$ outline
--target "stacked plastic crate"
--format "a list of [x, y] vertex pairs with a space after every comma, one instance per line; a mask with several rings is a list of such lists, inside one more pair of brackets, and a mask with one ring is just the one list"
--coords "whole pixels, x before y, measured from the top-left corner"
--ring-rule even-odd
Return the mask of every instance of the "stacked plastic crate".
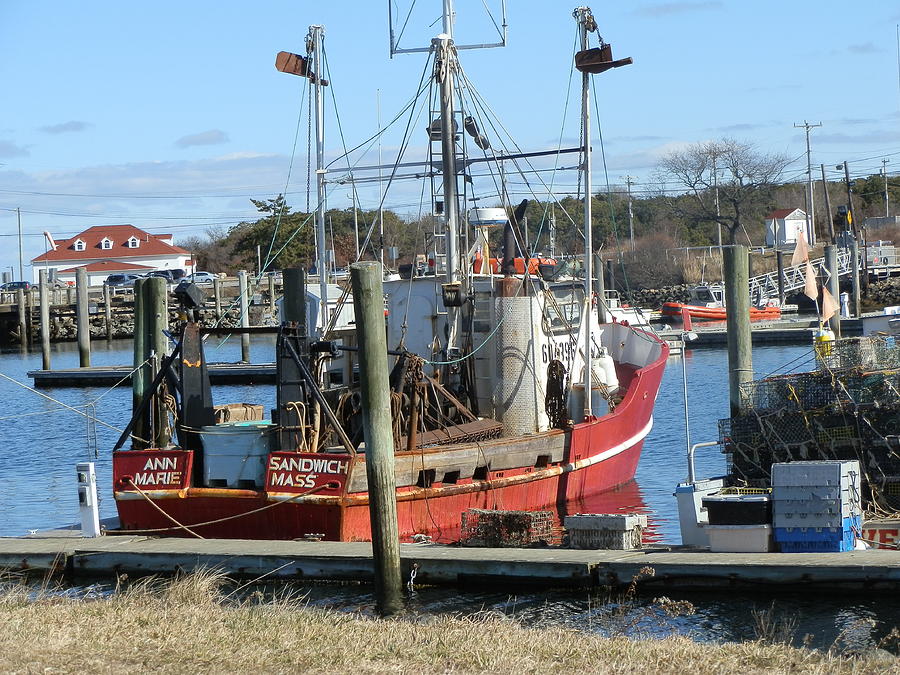
[[859, 461], [819, 461], [777, 463], [772, 465], [772, 487], [774, 538], [782, 552], [836, 552], [853, 550], [857, 537], [861, 531], [861, 502]]

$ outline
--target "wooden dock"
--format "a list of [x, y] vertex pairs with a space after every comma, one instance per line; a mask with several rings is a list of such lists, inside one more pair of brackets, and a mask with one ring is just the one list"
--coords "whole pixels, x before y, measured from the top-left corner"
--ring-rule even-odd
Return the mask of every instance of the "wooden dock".
[[[89, 366], [91, 367], [51, 370], [28, 371], [27, 376], [32, 378], [35, 387], [40, 388], [63, 387], [90, 387], [111, 386], [118, 383], [129, 384], [131, 379], [132, 366]], [[274, 384], [276, 377], [276, 368], [274, 363], [253, 364], [245, 363], [210, 363], [208, 369], [211, 384]]]
[[[415, 567], [415, 583], [426, 585], [489, 585], [570, 588], [626, 585], [646, 567], [654, 571], [638, 583], [649, 590], [672, 588], [702, 590], [749, 589], [796, 593], [811, 592], [893, 593], [900, 591], [900, 552], [876, 549], [841, 553], [763, 554], [712, 553], [674, 548], [655, 548], [632, 551], [579, 550], [552, 548], [512, 549], [469, 548], [428, 544], [402, 544], [401, 551], [403, 577], [408, 580]], [[51, 533], [20, 538], [0, 538], [0, 568], [44, 574], [51, 572], [65, 573], [72, 579], [109, 576], [126, 573], [132, 576], [173, 573], [213, 567], [235, 577], [295, 580], [370, 581], [374, 578], [371, 543], [189, 539], [110, 535], [93, 539], [81, 538], [76, 531]]]
[[[790, 344], [807, 344], [812, 348], [814, 333], [818, 328], [818, 321], [794, 320], [795, 321], [757, 322], [751, 325], [751, 339], [753, 345]], [[719, 322], [695, 322], [692, 329], [698, 339], [690, 343], [690, 348], [703, 347], [718, 347], [727, 344], [727, 329], [724, 321]], [[862, 322], [858, 319], [843, 319], [841, 325], [843, 337], [858, 336], [862, 334]], [[659, 336], [668, 340], [681, 340], [682, 329], [659, 331]]]

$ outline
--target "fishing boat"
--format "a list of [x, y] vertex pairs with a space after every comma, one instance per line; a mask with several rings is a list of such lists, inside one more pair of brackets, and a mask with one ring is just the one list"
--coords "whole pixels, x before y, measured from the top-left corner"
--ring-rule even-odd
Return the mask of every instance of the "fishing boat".
[[[661, 315], [671, 317], [682, 317], [686, 311], [692, 319], [704, 321], [724, 321], [727, 314], [723, 284], [700, 284], [690, 289], [690, 301], [686, 303], [674, 302], [665, 302], [661, 309]], [[774, 320], [781, 318], [781, 307], [776, 300], [764, 298], [756, 298], [749, 311], [751, 320]]]
[[[489, 219], [503, 231], [503, 254], [498, 267], [473, 263], [491, 259], [481, 227], [488, 217], [461, 210], [464, 156], [454, 120], [468, 128], [467, 111], [453, 110], [454, 74], [457, 70], [451, 2], [444, 0], [443, 33], [432, 42], [435, 84], [440, 91], [440, 115], [429, 127], [430, 140], [441, 147], [440, 195], [444, 244], [431, 273], [384, 281], [390, 387], [398, 525], [403, 540], [422, 535], [446, 541], [459, 531], [462, 514], [472, 508], [534, 511], [581, 503], [632, 481], [645, 439], [653, 424], [653, 411], [669, 347], [653, 334], [619, 322], [602, 323], [589, 254], [581, 278], [534, 274], [519, 233], [526, 204], [497, 206]], [[172, 536], [272, 539], [368, 540], [371, 536], [365, 447], [359, 393], [354, 382], [355, 331], [326, 328], [311, 338], [303, 271], [285, 270], [282, 322], [276, 348], [276, 405], [271, 420], [249, 419], [216, 422], [202, 345], [203, 327], [190, 318], [201, 299], [187, 288], [181, 299], [188, 319], [176, 347], [152, 373], [137, 377], [135, 415], [113, 452], [113, 489], [122, 531]], [[608, 43], [590, 49], [589, 38], [598, 28], [589, 8], [576, 9], [581, 45], [575, 64], [582, 74], [583, 129], [589, 129], [589, 74], [630, 63], [630, 59], [613, 60]], [[308, 57], [280, 63], [321, 84], [313, 39]], [[591, 147], [587, 138], [579, 148], [584, 193], [590, 195]], [[325, 375], [340, 358], [344, 374], [337, 385]], [[584, 199], [584, 222], [591, 223], [590, 199]], [[590, 228], [585, 229], [585, 251], [593, 251]], [[461, 255], [460, 240], [476, 243]], [[485, 138], [475, 134], [476, 144], [484, 150]]]

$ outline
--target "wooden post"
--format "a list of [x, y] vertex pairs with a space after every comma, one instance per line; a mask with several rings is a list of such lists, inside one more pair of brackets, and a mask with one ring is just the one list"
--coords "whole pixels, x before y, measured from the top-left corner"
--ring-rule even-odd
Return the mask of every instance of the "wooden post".
[[[144, 390], [152, 382], [154, 374], [151, 362], [145, 363], [153, 356], [158, 364], [166, 353], [166, 337], [163, 331], [168, 328], [167, 292], [165, 279], [157, 277], [136, 280], [134, 291], [135, 306], [134, 315], [134, 366], [136, 370], [132, 376], [134, 412], [138, 410], [145, 395], [149, 393]], [[161, 424], [165, 414], [164, 402], [158, 396], [152, 405], [147, 407], [146, 412], [134, 425], [134, 434], [138, 440], [134, 441], [133, 448], [144, 448], [150, 445], [157, 447], [165, 447], [169, 440], [165, 424]]]
[[[167, 350], [167, 339], [164, 331], [168, 331], [168, 293], [166, 280], [160, 277], [153, 277], [148, 279], [143, 289], [147, 296], [144, 304], [148, 330], [145, 339], [146, 358], [153, 357], [153, 367], [150, 371], [151, 380], [155, 376]], [[165, 402], [161, 396], [157, 396], [151, 408], [154, 422], [152, 439], [154, 447], [163, 448], [169, 444], [168, 424], [163, 423], [167, 414]]]
[[90, 346], [90, 328], [88, 310], [88, 300], [89, 290], [87, 272], [83, 266], [76, 269], [76, 325], [80, 367], [90, 367], [91, 363]]
[[105, 283], [103, 285], [104, 308], [106, 336], [109, 341], [113, 336], [112, 315], [112, 305], [111, 301], [112, 297], [112, 293], [109, 284]]
[[741, 245], [733, 245], [724, 249], [724, 260], [728, 354], [730, 409], [732, 417], [738, 414], [741, 400], [740, 385], [753, 379], [751, 330], [750, 326], [749, 267], [748, 248]]
[[[833, 244], [824, 246], [825, 266], [829, 273], [827, 284], [828, 291], [833, 297], [836, 303], [840, 306], [840, 294], [838, 268], [837, 247]], [[835, 338], [841, 339], [841, 324], [840, 309], [829, 319], [829, 325], [834, 334]]]
[[[134, 304], [133, 317], [134, 321], [133, 336], [133, 366], [135, 370], [132, 375], [133, 403], [133, 414], [137, 413], [143, 401], [145, 388], [150, 381], [148, 378], [149, 368], [143, 365], [145, 358], [145, 348], [146, 322], [144, 308], [144, 294], [142, 290], [144, 285], [150, 279], [136, 279], [134, 286]], [[132, 434], [135, 438], [131, 444], [134, 449], [146, 448], [148, 444], [136, 439], [149, 439], [149, 415], [145, 415], [135, 421]]]
[[359, 360], [366, 462], [375, 576], [376, 603], [381, 615], [393, 615], [401, 610], [401, 577], [394, 466], [394, 456], [385, 324], [383, 309], [382, 269], [380, 263], [369, 261], [351, 264], [351, 278], [359, 344], [358, 356]]
[[32, 337], [33, 311], [35, 298], [34, 297], [35, 290], [33, 287], [25, 292], [26, 310], [26, 343], [29, 348], [32, 347], [33, 338]]
[[18, 333], [20, 348], [24, 349], [27, 345], [27, 339], [26, 334], [28, 327], [26, 319], [26, 311], [25, 294], [23, 289], [20, 288], [16, 290], [16, 299], [18, 319]]
[[39, 271], [39, 290], [40, 312], [40, 330], [42, 354], [42, 370], [51, 370], [50, 345], [50, 296], [48, 284], [48, 276], [46, 268]]
[[[239, 285], [240, 317], [240, 325], [244, 328], [249, 327], [249, 293], [250, 291], [247, 272], [241, 269], [238, 274]], [[248, 332], [241, 332], [241, 361], [250, 363], [250, 337]]]
[[783, 251], [779, 250], [776, 250], [776, 261], [778, 280], [778, 287], [779, 303], [783, 305], [785, 301], [784, 266]]
[[276, 308], [276, 287], [275, 278], [274, 274], [268, 276], [269, 307], [271, 314], [274, 320]]
[[221, 283], [220, 279], [216, 278], [213, 282], [214, 295], [215, 301], [215, 315], [217, 320], [221, 320], [222, 316], [222, 304]]
[[854, 318], [859, 318], [861, 313], [861, 307], [860, 272], [861, 268], [859, 258], [859, 249], [858, 242], [855, 235], [851, 237], [851, 245], [850, 249], [851, 257], [850, 263], [853, 301], [852, 304], [852, 311]]

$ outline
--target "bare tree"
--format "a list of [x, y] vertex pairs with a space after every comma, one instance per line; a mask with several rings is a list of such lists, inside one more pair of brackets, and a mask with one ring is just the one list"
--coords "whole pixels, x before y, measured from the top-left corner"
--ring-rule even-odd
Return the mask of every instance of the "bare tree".
[[721, 224], [727, 233], [727, 243], [736, 244], [739, 230], [746, 234], [746, 224], [755, 220], [761, 220], [772, 206], [775, 185], [790, 159], [782, 155], [761, 153], [754, 146], [731, 139], [693, 144], [682, 150], [672, 152], [662, 158], [657, 169], [657, 178], [668, 187], [675, 183], [683, 193], [674, 195], [670, 188], [664, 191], [664, 203], [671, 214], [695, 224], [709, 222]]

